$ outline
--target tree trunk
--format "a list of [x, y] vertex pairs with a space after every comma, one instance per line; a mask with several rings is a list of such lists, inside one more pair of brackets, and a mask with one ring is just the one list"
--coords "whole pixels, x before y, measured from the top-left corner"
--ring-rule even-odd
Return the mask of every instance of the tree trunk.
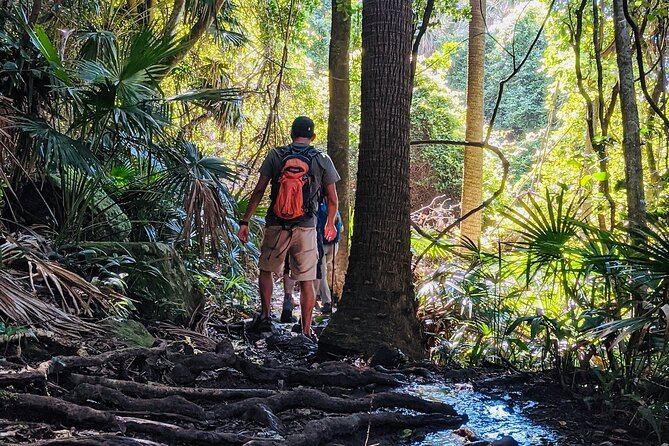
[[[467, 91], [466, 141], [481, 142], [483, 138], [484, 100], [484, 71], [485, 49], [485, 16], [486, 0], [470, 0], [472, 16], [469, 26], [469, 47], [468, 58]], [[482, 178], [483, 152], [480, 147], [466, 146], [465, 151], [461, 211], [462, 215], [479, 206], [482, 201]], [[460, 228], [462, 237], [478, 244], [481, 232], [481, 213], [477, 212], [461, 222]]]
[[411, 73], [412, 12], [410, 0], [368, 0], [363, 3], [361, 114], [361, 128], [355, 211], [355, 228], [352, 239], [351, 252], [342, 299], [338, 309], [319, 341], [321, 350], [338, 353], [358, 352], [370, 355], [382, 346], [395, 346], [411, 357], [417, 358], [423, 356], [420, 328], [415, 314], [416, 304], [411, 274], [409, 172]]
[[624, 13], [622, 0], [614, 0], [615, 45], [619, 76], [620, 92], [620, 102], [623, 126], [623, 150], [624, 154], [628, 212], [629, 227], [638, 228], [646, 227], [646, 217], [641, 154], [639, 121], [634, 84], [634, 77], [631, 53], [631, 39]]
[[336, 256], [335, 271], [335, 280], [331, 285], [335, 295], [341, 296], [345, 273], [348, 265], [349, 247], [349, 233], [348, 229], [350, 204], [349, 196], [350, 186], [349, 161], [349, 116], [350, 94], [349, 63], [349, 51], [351, 24], [350, 16], [351, 0], [332, 0], [332, 12], [331, 37], [329, 51], [329, 91], [330, 97], [328, 127], [328, 153], [341, 177], [338, 189], [339, 201], [338, 205], [342, 219], [343, 229], [340, 237], [339, 250]]
[[[648, 201], [652, 203], [658, 191], [662, 186], [661, 177], [657, 165], [654, 148], [655, 130], [655, 120], [656, 114], [654, 109], [649, 105], [646, 123], [646, 128], [649, 129], [648, 135], [644, 145], [646, 154], [647, 165], [650, 172], [650, 184], [647, 189]], [[656, 83], [651, 97], [654, 102], [659, 103], [661, 96], [664, 92], [664, 72], [660, 68]]]

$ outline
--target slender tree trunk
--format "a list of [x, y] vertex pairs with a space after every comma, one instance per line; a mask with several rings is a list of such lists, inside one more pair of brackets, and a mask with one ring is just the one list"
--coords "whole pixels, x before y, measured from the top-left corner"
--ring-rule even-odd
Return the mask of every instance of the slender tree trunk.
[[[649, 130], [647, 138], [644, 145], [646, 154], [647, 165], [649, 170], [651, 183], [647, 189], [648, 201], [652, 202], [656, 195], [657, 189], [662, 186], [661, 179], [657, 164], [654, 148], [654, 136], [656, 133], [654, 129], [656, 124], [655, 120], [656, 114], [654, 109], [648, 105], [648, 110], [646, 126]], [[651, 98], [655, 103], [659, 103], [664, 90], [664, 73], [660, 70]]]
[[614, 12], [616, 54], [619, 74], [620, 94], [620, 102], [623, 125], [623, 148], [625, 164], [625, 173], [627, 194], [628, 216], [629, 226], [640, 229], [646, 225], [646, 215], [641, 154], [639, 120], [635, 93], [630, 34], [624, 14], [622, 0], [613, 0]]
[[[470, 0], [472, 16], [469, 26], [469, 41], [467, 89], [466, 141], [479, 142], [483, 141], [484, 97], [485, 26], [485, 16], [486, 0]], [[461, 213], [463, 214], [479, 206], [482, 201], [482, 178], [483, 152], [480, 147], [467, 146], [465, 149]], [[478, 244], [481, 232], [481, 213], [477, 212], [462, 222], [460, 226], [462, 237], [469, 239]]]
[[351, 25], [351, 0], [332, 0], [331, 40], [329, 50], [329, 96], [330, 94], [328, 129], [328, 153], [332, 159], [341, 177], [341, 181], [338, 185], [339, 208], [342, 218], [343, 230], [340, 237], [339, 248], [335, 263], [335, 281], [331, 284], [335, 295], [341, 296], [345, 274], [348, 265], [349, 247], [349, 230], [348, 232], [350, 203], [349, 195], [350, 187], [349, 160], [349, 117], [350, 95], [349, 60], [349, 52]]
[[411, 72], [410, 58], [412, 37], [412, 19], [411, 0], [366, 0], [363, 4], [361, 112], [360, 148], [357, 178], [355, 228], [352, 239], [351, 252], [342, 301], [320, 340], [320, 350], [339, 353], [360, 352], [370, 355], [381, 346], [395, 346], [411, 357], [422, 357], [420, 328], [416, 315], [416, 304], [411, 274], [409, 175]]

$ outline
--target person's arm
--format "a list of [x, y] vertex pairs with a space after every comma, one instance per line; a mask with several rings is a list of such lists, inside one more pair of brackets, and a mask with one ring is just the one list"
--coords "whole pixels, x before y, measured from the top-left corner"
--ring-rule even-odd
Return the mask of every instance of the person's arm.
[[326, 224], [324, 230], [324, 236], [327, 241], [333, 240], [336, 236], [337, 232], [335, 226], [335, 219], [338, 208], [338, 199], [335, 182], [330, 184], [326, 185], [325, 190], [326, 203], [328, 212]]
[[255, 212], [259, 204], [270, 181], [270, 178], [261, 174], [259, 179], [252, 193], [246, 210], [240, 222], [238, 236], [241, 242], [245, 244], [248, 240], [249, 230], [248, 222]]

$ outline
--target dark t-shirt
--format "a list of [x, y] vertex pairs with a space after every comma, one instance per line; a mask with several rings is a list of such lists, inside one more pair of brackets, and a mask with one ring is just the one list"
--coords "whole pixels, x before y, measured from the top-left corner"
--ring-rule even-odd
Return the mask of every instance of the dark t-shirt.
[[[311, 183], [309, 196], [313, 197], [312, 207], [314, 214], [306, 216], [299, 220], [296, 226], [305, 227], [316, 227], [316, 212], [319, 208], [320, 188], [335, 183], [340, 180], [340, 176], [336, 170], [331, 159], [326, 153], [320, 151], [317, 155], [313, 157], [312, 162], [311, 170], [315, 180]], [[260, 168], [260, 174], [267, 177], [271, 178], [271, 197], [277, 197], [279, 184], [278, 181], [281, 171], [282, 165], [282, 160], [281, 151], [283, 147], [271, 149]], [[276, 226], [282, 223], [274, 213], [272, 208], [273, 204], [272, 202], [266, 216], [266, 226]], [[310, 147], [305, 144], [291, 144], [293, 149], [292, 153], [298, 153]]]

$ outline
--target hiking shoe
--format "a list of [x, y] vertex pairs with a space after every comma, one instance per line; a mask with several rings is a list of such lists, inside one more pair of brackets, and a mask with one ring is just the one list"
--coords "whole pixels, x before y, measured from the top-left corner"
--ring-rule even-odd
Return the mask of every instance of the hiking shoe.
[[330, 303], [325, 303], [320, 310], [322, 314], [332, 314], [332, 304]]
[[316, 334], [312, 331], [311, 333], [307, 334], [303, 333], [304, 338], [305, 337], [314, 344], [318, 344], [318, 338]]
[[246, 331], [250, 333], [255, 333], [272, 332], [272, 323], [270, 317], [262, 318], [258, 313], [253, 319], [245, 328]]

